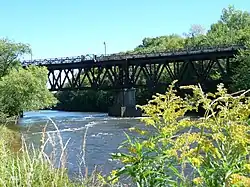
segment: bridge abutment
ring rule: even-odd
[[[124,89],[120,91],[116,94],[116,97],[114,105],[109,109],[109,116],[122,117],[138,117],[142,116],[142,113],[140,109],[138,108],[136,108],[136,102],[135,95],[136,89],[132,88],[128,89]]]

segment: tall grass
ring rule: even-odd
[[[57,130],[56,134],[52,135],[46,132],[46,125],[43,131],[41,141],[41,145],[39,149],[35,149],[31,144],[31,146],[26,144],[25,138],[18,133],[10,129],[5,126],[0,126],[0,134],[1,132],[0,141],[0,186],[7,187],[17,187],[21,186],[34,187],[38,186],[41,187],[62,187],[60,186],[69,187],[89,187],[94,187],[108,186],[105,182],[103,177],[100,177],[99,173],[93,172],[89,177],[85,171],[85,175],[78,175],[81,176],[77,181],[72,181],[69,177],[67,173],[66,165],[67,159],[66,150],[69,140],[65,143],[63,143],[61,134],[55,123],[50,119],[50,120]],[[56,163],[56,153],[58,146],[56,150],[56,138],[58,142],[59,140],[60,150],[59,160]],[[49,154],[45,152],[45,147],[49,145],[49,143],[53,150]],[[83,154],[82,158],[82,162],[85,168],[80,169],[87,171],[87,167],[85,165],[85,155]],[[85,145],[86,139],[86,135],[83,137],[85,138],[84,143]],[[85,153],[85,149],[81,152]]]

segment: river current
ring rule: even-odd
[[[53,139],[56,144],[54,145],[48,142],[45,150],[49,155],[52,150],[58,150],[57,159],[60,155],[61,146],[60,142],[61,140],[65,146],[66,143],[67,163],[66,167],[68,168],[69,175],[72,176],[79,174],[79,168],[83,169],[83,164],[88,168],[89,172],[93,171],[94,167],[97,166],[101,167],[101,171],[105,174],[109,173],[110,171],[118,166],[116,162],[111,160],[111,153],[115,153],[120,144],[126,139],[124,132],[128,132],[129,127],[142,126],[139,118],[118,118],[110,117],[105,113],[93,113],[73,112],[69,112],[50,110],[40,110],[42,111],[25,112],[24,117],[20,119],[19,124],[21,127],[21,131],[25,138],[27,144],[39,148],[41,144],[41,139],[43,130],[46,126],[45,132],[46,138]],[[58,138],[58,132],[63,139]]]

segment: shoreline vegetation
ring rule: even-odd
[[[175,82],[167,89],[155,91],[163,94],[156,94],[150,101],[146,100],[152,96],[147,92],[139,91],[137,97],[138,104],[144,105],[140,107],[148,117],[142,119],[146,126],[154,129],[154,132],[130,127],[130,131],[138,132],[138,137],[131,137],[126,134],[127,140],[121,146],[117,153],[112,153],[112,159],[122,163],[123,167],[112,171],[108,176],[103,176],[98,172],[88,175],[80,175],[77,180],[71,180],[67,174],[67,169],[65,165],[67,158],[66,150],[67,141],[64,145],[59,131],[55,132],[56,139],[46,132],[46,125],[44,128],[40,148],[35,150],[31,145],[27,145],[25,139],[11,122],[24,111],[35,110],[52,107],[64,100],[67,105],[84,108],[94,104],[94,109],[107,107],[111,93],[91,94],[94,92],[59,92],[58,100],[48,90],[46,86],[48,72],[46,68],[31,66],[25,69],[21,67],[20,62],[17,57],[31,53],[30,47],[25,44],[13,42],[7,39],[0,39],[0,114],[1,124],[6,124],[0,126],[0,186],[74,186],[78,187],[93,186],[131,186],[119,183],[123,177],[138,187],[171,186],[181,186],[185,187],[198,186],[250,186],[250,135],[249,117],[250,113],[250,98],[246,96],[249,92],[243,91],[231,95],[234,91],[250,89],[250,54],[249,50],[242,51],[237,57],[237,62],[232,64],[232,84],[226,89],[222,84],[218,85],[216,93],[205,93],[199,85],[185,87],[181,89],[191,89],[194,93],[183,98],[176,95],[174,87]],[[152,38],[145,38],[141,45],[130,52],[148,52],[199,46],[211,46],[225,44],[243,44],[249,49],[250,43],[250,13],[236,10],[231,6],[223,10],[219,21],[211,25],[210,29],[205,33],[200,26],[193,26],[184,38],[176,34]],[[190,120],[182,117],[189,111],[196,111],[200,108],[204,109],[204,115],[196,120]],[[55,141],[59,142],[60,152],[45,153],[44,148],[49,144],[53,147]],[[214,80],[220,80],[219,72],[214,72],[210,78]],[[188,165],[193,171],[189,176],[184,172]],[[80,165],[81,171],[87,171],[83,160]],[[86,147],[83,140],[82,150],[83,158]],[[140,77],[140,81],[145,81],[145,77]],[[51,120],[49,121],[58,129],[55,123]],[[169,81],[169,77],[165,77],[164,81]],[[59,157],[59,163],[55,160]]]
[[[0,136],[0,157],[1,161],[0,168],[0,186],[42,186],[46,187],[55,186],[62,186],[83,187],[88,186],[92,187],[99,186],[104,186],[99,179],[99,175],[97,172],[93,172],[91,176],[79,175],[76,181],[69,178],[67,171],[65,167],[66,163],[65,146],[60,142],[60,149],[61,153],[60,158],[58,166],[55,158],[58,155],[55,155],[57,150],[52,150],[50,154],[45,153],[44,149],[47,144],[54,144],[56,140],[46,134],[45,129],[42,136],[40,149],[34,149],[31,145],[27,145],[25,139],[16,131],[7,127],[2,125],[0,128],[0,132],[6,136]],[[61,138],[59,131],[54,135],[60,140]],[[14,126],[14,124],[13,127],[18,128]]]
[[[128,130],[138,133],[138,137],[129,137],[127,134],[127,139],[121,147],[123,150],[112,154],[112,158],[124,164],[124,167],[114,170],[106,177],[95,171],[88,176],[87,168],[84,164],[84,153],[86,148],[83,139],[82,154],[82,160],[79,165],[82,171],[75,180],[70,179],[67,173],[66,163],[67,163],[67,142],[63,144],[60,132],[55,123],[49,119],[58,131],[54,135],[46,133],[46,126],[44,126],[40,148],[35,150],[31,145],[27,145],[24,137],[10,129],[10,126],[1,126],[0,130],[5,136],[0,137],[0,158],[2,161],[0,165],[0,182],[4,186],[77,186],[81,187],[90,186],[127,186],[118,182],[122,179],[127,178],[127,181],[131,181],[138,186],[181,186],[185,187],[198,186],[250,186],[250,181],[249,140],[250,124],[249,120],[250,110],[250,99],[244,95],[249,91],[243,91],[236,94],[229,94],[223,85],[218,85],[218,91],[214,94],[211,93],[205,94],[199,86],[186,86],[181,89],[188,89],[192,88],[194,95],[183,99],[175,94],[174,86],[175,81],[165,94],[158,94],[146,105],[140,107],[149,117],[141,119],[148,127],[152,127],[156,130],[138,129],[133,127]],[[194,120],[184,117],[187,111],[197,110],[199,107],[203,107],[205,111],[204,117]],[[49,144],[54,145],[56,141],[59,142],[60,148],[59,155],[53,150],[49,153],[45,153],[45,147]],[[191,169],[193,173],[186,173],[187,168]],[[16,140],[21,138],[21,142]],[[59,161],[55,159],[60,157]]]

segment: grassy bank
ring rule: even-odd
[[[0,186],[12,187],[17,186],[30,186],[34,187],[39,186],[47,187],[56,186],[60,187],[63,186],[71,187],[100,186],[105,186],[104,182],[102,181],[100,176],[96,173],[89,177],[83,176],[76,182],[73,181],[68,177],[66,168],[64,166],[66,161],[62,154],[60,161],[61,168],[59,169],[53,166],[53,161],[51,155],[47,155],[44,151],[44,148],[47,141],[44,139],[42,139],[41,148],[38,150],[30,149],[25,143],[25,141],[15,127],[9,128],[5,126],[0,126],[0,158],[1,162],[0,167]]]
[[[81,186],[80,184],[72,183],[67,176],[66,170],[53,168],[48,159],[45,159],[45,156],[42,150],[38,151],[34,150],[32,154],[30,154],[25,144],[22,140],[21,135],[16,131],[5,126],[1,126],[0,129],[1,136],[0,143],[0,158],[1,162],[0,167],[0,186]]]

